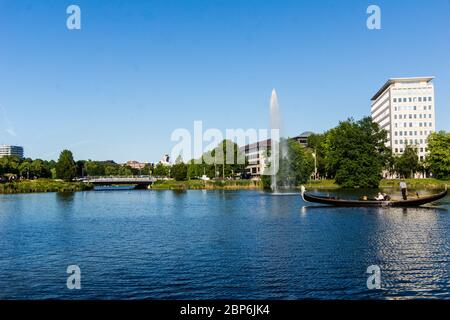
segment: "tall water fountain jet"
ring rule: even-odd
[[[282,128],[281,119],[278,100],[277,94],[275,88],[272,91],[270,102],[270,126],[272,134],[275,132],[278,132],[278,137],[271,136],[271,188],[273,192],[278,192],[277,174],[279,167],[279,159],[286,157],[286,149],[284,145],[285,144],[280,141],[280,137],[282,137]]]

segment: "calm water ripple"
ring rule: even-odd
[[[85,193],[57,194],[0,195],[0,299],[357,299],[450,298],[450,198],[444,199],[439,207],[406,209],[354,208],[326,208],[304,203],[298,195],[275,196],[259,191],[98,191]],[[82,290],[67,290],[66,285],[66,267],[73,264],[79,265],[82,271]],[[369,290],[366,285],[367,277],[366,270],[369,265],[380,265],[382,290]]]

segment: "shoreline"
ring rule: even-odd
[[[161,180],[150,186],[148,190],[264,190],[262,182],[257,180],[208,180],[210,181],[196,180],[179,181],[171,180]],[[18,194],[37,193],[60,192],[70,192],[89,191],[94,190],[94,186],[80,182],[65,182],[60,180],[44,179],[30,180],[0,183],[0,194]],[[435,190],[445,188],[446,185],[450,185],[450,180],[424,179],[405,179],[410,190],[419,189]],[[307,189],[344,189],[339,186],[332,180],[311,180],[304,184]],[[382,180],[378,189],[398,189],[400,179],[386,180]]]

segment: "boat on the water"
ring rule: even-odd
[[[353,207],[413,207],[423,205],[429,203],[434,202],[447,196],[447,187],[441,192],[434,195],[429,196],[419,197],[410,198],[406,200],[352,200],[340,199],[336,197],[330,197],[324,196],[314,195],[307,193],[305,188],[303,185],[301,188],[301,196],[305,202],[311,202],[330,205],[334,206]]]

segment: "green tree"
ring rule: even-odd
[[[162,164],[163,163],[159,163],[154,167],[153,174],[154,175],[158,177],[168,177],[169,173],[169,171],[170,167]]]
[[[311,152],[315,154],[316,158],[317,172],[320,177],[326,177],[327,175],[326,171],[325,156],[324,144],[325,138],[325,134],[311,134],[308,138],[307,145]]]
[[[5,156],[0,158],[0,174],[11,174],[16,175],[20,174],[20,172],[19,168],[21,163],[21,159],[15,156]]]
[[[374,123],[370,117],[366,117],[358,121],[352,119],[342,122],[336,127],[328,131],[324,142],[325,160],[328,174],[335,177],[335,182],[344,187],[378,187],[380,181],[382,177],[381,173],[388,160],[389,153],[388,148],[384,145],[387,141],[387,132],[379,128],[378,124]]]
[[[31,163],[28,161],[24,161],[20,164],[19,168],[19,172],[20,176],[27,178],[32,177],[31,168]]]
[[[450,177],[450,132],[441,131],[437,133],[435,132],[428,137],[428,150],[429,152],[425,160],[427,166],[436,178],[446,178]]]
[[[57,178],[62,179],[65,181],[72,181],[76,176],[76,165],[73,158],[72,152],[68,150],[63,150],[60,155],[57,163],[56,164],[56,174]]]
[[[176,161],[174,165],[172,165],[171,170],[171,174],[173,178],[177,181],[183,181],[187,179],[187,165],[182,161],[181,156],[179,156]]]
[[[298,143],[297,141],[289,139],[290,140],[282,140],[279,145],[283,144],[286,149],[286,158],[280,155],[278,171],[276,175],[277,185],[287,187],[295,187],[307,181],[311,176],[314,170],[314,160],[311,151]],[[269,188],[272,183],[272,176],[265,174],[261,178],[264,188]],[[267,157],[270,157],[272,151],[267,153]],[[268,171],[272,164],[269,164],[267,169]]]
[[[419,159],[416,151],[411,145],[406,145],[405,149],[402,155],[395,158],[394,165],[395,171],[401,176],[405,178],[409,178],[413,177],[415,172],[419,169]]]
[[[222,178],[231,177],[244,171],[246,166],[247,166],[248,162],[243,152],[239,148],[237,144],[230,140],[223,140],[217,147],[212,150],[210,154],[213,159],[214,157],[214,164],[209,164],[209,172],[213,171],[215,176],[216,170]]]

